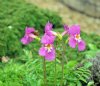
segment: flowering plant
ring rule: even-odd
[[[45,25],[45,32],[41,39],[39,37],[36,33],[36,30],[34,28],[30,27],[26,27],[25,31],[25,35],[24,36],[21,40],[21,42],[25,45],[29,44],[30,42],[34,41],[35,38],[37,40],[42,44],[40,49],[39,50],[39,55],[44,57],[43,60],[44,77],[44,82],[45,86],[46,86],[47,83],[46,78],[46,64],[45,60],[51,61],[55,60],[55,86],[56,84],[56,58],[58,53],[56,51],[56,47],[59,47],[59,45],[56,45],[55,47],[54,43],[57,38],[59,40],[56,42],[62,41],[61,46],[62,44],[61,49],[62,50],[58,50],[62,53],[61,65],[62,63],[61,67],[62,65],[62,75],[61,84],[62,86],[64,82],[63,81],[64,75],[63,77],[64,69],[64,57],[65,59],[64,55],[66,50],[65,45],[67,42],[64,42],[62,38],[63,36],[67,34],[68,36],[67,40],[68,40],[68,44],[71,48],[75,48],[77,44],[78,46],[78,50],[81,51],[85,50],[86,43],[85,45],[84,39],[83,41],[80,35],[80,26],[78,25],[73,25],[69,27],[70,26],[64,25],[64,32],[61,33],[63,34],[61,34],[57,32],[53,31],[53,24],[49,22]]]
[[[63,35],[68,34],[69,36],[69,43],[68,43],[70,47],[75,48],[77,44],[78,46],[78,50],[81,51],[85,50],[85,44],[84,39],[83,41],[80,35],[80,26],[78,25],[73,25],[70,27],[69,27],[65,25],[64,26],[65,31],[61,34]]]

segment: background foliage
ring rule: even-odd
[[[5,55],[10,55],[10,56],[14,55],[18,55],[21,51],[22,46],[20,42],[20,40],[24,32],[25,27],[28,26],[36,28],[36,30],[37,30],[41,33],[43,33],[43,31],[45,24],[49,21],[53,23],[56,28],[61,26],[62,22],[61,24],[61,17],[58,16],[55,12],[51,12],[45,9],[46,10],[41,9],[34,5],[29,4],[22,0],[0,0],[0,49],[1,47],[0,52],[0,56]]]

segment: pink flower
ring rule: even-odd
[[[68,34],[69,27],[66,25],[64,25],[64,33],[63,31],[62,36],[65,36],[63,35]]]
[[[68,34],[69,32],[70,37],[69,38],[69,46],[73,48],[77,47],[75,46],[78,45],[78,49],[79,51],[83,51],[84,50],[86,46],[85,42],[81,39],[80,34],[80,26],[78,25],[72,25],[69,29]]]
[[[44,56],[46,60],[51,61],[55,59],[55,50],[53,44],[45,44],[40,48],[39,53],[39,55]]]
[[[26,45],[27,44],[28,44],[33,41],[35,37],[36,37],[34,33],[35,33],[35,29],[30,27],[26,27],[25,31],[25,35],[24,36],[21,40],[22,43]]]
[[[48,22],[45,27],[45,33],[41,40],[42,46],[39,51],[39,54],[40,56],[44,56],[45,59],[51,61],[55,59],[55,52],[54,45],[53,45],[56,35],[55,37],[56,33],[52,31],[52,24],[49,22]]]
[[[55,34],[57,33],[52,31],[52,27],[53,25],[49,22],[48,22],[45,27],[45,33],[41,40],[41,43],[46,44],[52,44],[54,41],[57,34]]]

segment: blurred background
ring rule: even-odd
[[[75,23],[79,23],[81,25],[81,29],[85,32],[89,33],[93,33],[100,34],[100,28],[99,30],[100,24],[100,0],[26,0],[27,2],[32,3],[37,5],[41,8],[45,9],[49,9],[49,10],[57,12],[57,14],[61,16],[64,22],[65,23],[70,25]]]

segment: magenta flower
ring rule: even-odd
[[[45,44],[40,48],[39,53],[39,55],[44,56],[46,60],[51,61],[55,59],[55,50],[53,44]]]
[[[35,29],[30,27],[26,27],[25,31],[25,35],[24,36],[21,40],[22,43],[26,45],[27,44],[28,44],[33,41],[36,36],[34,35],[35,31]]]
[[[47,60],[51,61],[55,59],[55,52],[54,45],[53,45],[56,35],[55,37],[56,33],[52,31],[52,24],[49,22],[48,22],[45,27],[45,31],[44,35],[41,40],[42,46],[39,51],[39,55],[44,56],[46,60]]]
[[[68,34],[69,27],[66,25],[64,25],[64,33],[63,31],[62,36],[65,36],[63,35]]]
[[[78,45],[78,49],[79,51],[83,51],[84,50],[86,45],[85,46],[85,42],[81,39],[80,34],[80,26],[78,25],[72,25],[69,29],[68,34],[69,32],[70,37],[69,38],[69,46],[73,48],[77,47],[75,46]]]
[[[52,44],[54,41],[57,34],[55,34],[57,33],[52,31],[52,27],[53,25],[49,22],[48,22],[45,27],[45,33],[41,40],[41,43],[46,44]]]

